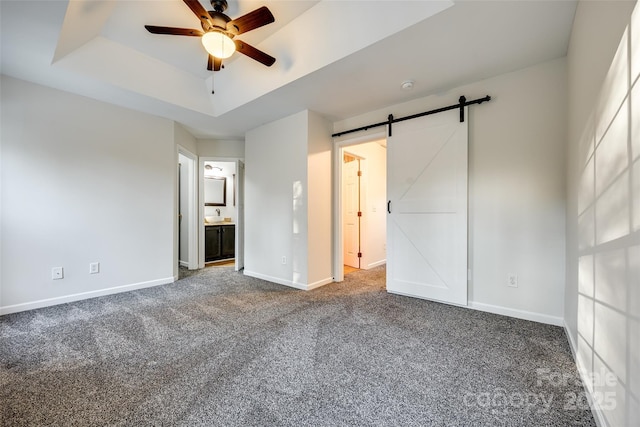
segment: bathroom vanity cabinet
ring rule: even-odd
[[[207,225],[205,227],[205,262],[208,262],[227,259],[231,259],[235,257],[235,225]]]

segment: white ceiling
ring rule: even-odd
[[[1,69],[3,74],[176,120],[200,138],[243,138],[245,131],[304,109],[311,109],[335,121],[450,89],[461,85],[566,55],[576,2],[561,0],[444,1],[352,0],[230,0],[226,14],[234,19],[265,4],[272,12],[277,22],[241,35],[240,39],[276,57],[276,63],[270,69],[238,53],[224,63],[226,68],[215,74],[206,70],[206,54],[198,38],[151,34],[144,29],[145,24],[200,29],[199,21],[181,0],[94,1],[90,0],[0,1]],[[408,78],[416,82],[412,91],[403,91],[399,85]],[[207,10],[211,9],[208,0],[200,0]]]

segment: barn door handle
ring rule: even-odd
[[[391,201],[389,200],[387,204],[387,210],[390,215],[391,212]]]

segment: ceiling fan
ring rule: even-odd
[[[273,65],[275,58],[240,40],[234,39],[235,36],[239,35],[266,25],[275,21],[274,17],[267,7],[263,6],[251,12],[233,20],[223,13],[228,8],[227,0],[211,0],[211,4],[214,10],[207,12],[198,0],[183,0],[186,4],[199,19],[203,30],[159,26],[145,25],[146,30],[154,34],[175,35],[199,37],[208,53],[208,70],[219,71],[222,67],[222,60],[227,58],[237,51],[267,66]]]

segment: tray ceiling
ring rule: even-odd
[[[198,38],[155,35],[144,30],[145,24],[193,28],[200,28],[198,20],[181,0],[135,1],[54,0],[50,1],[1,1],[0,8],[3,74],[173,119],[183,124],[198,137],[227,138],[242,137],[247,130],[306,108],[315,110],[333,120],[339,120],[396,103],[446,90],[456,86],[565,55],[575,8],[575,1],[413,1],[335,0],[230,1],[226,13],[233,19],[266,4],[275,16],[276,22],[237,37],[277,58],[271,68],[238,54],[225,61],[225,68],[215,74],[206,70],[207,56]],[[401,91],[400,84],[408,78],[416,82],[413,91]],[[209,2],[202,0],[201,4],[210,10]]]

